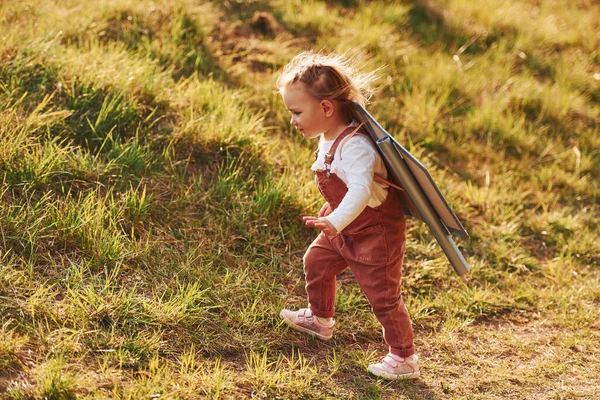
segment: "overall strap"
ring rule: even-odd
[[[401,191],[405,191],[404,190],[401,186],[395,184],[390,181],[385,179],[382,177],[378,175],[374,175],[374,180],[380,184],[389,186]]]
[[[334,155],[338,147],[341,143],[340,154],[340,159],[342,159],[342,153],[343,147],[346,143],[345,139],[349,139],[355,135],[364,124],[362,121],[354,130],[347,129],[338,136],[332,145],[328,153],[325,154],[325,168],[328,172],[334,159]],[[405,190],[400,186],[378,175],[374,175],[374,180],[382,185],[392,187],[403,192]],[[318,150],[315,153],[315,159],[317,154]]]
[[[361,122],[354,130],[350,131],[350,128],[347,129],[338,136],[332,145],[328,153],[325,154],[325,159],[324,161],[326,169],[329,169],[334,159],[334,155],[338,147],[342,141],[347,137],[349,138],[355,135],[358,131],[358,130],[365,124]],[[341,157],[341,151],[343,149],[343,145],[340,151],[340,159]]]

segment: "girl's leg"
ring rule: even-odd
[[[309,306],[314,315],[323,318],[328,318],[333,317],[335,305],[336,275],[342,272],[348,265],[346,261],[341,257],[332,245],[330,241],[324,234],[320,234],[310,246],[304,256],[304,268],[306,280],[306,290],[308,297]]]
[[[414,354],[413,333],[410,317],[402,299],[400,291],[402,256],[391,263],[377,266],[351,263],[350,267],[370,303],[375,314],[382,325],[384,338],[389,347],[390,352],[401,357],[408,357]]]

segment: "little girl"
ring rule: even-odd
[[[408,379],[419,377],[419,364],[414,349],[411,322],[400,292],[402,262],[405,251],[405,219],[398,197],[386,184],[387,173],[384,163],[359,123],[352,118],[351,101],[365,104],[370,75],[358,75],[348,62],[339,56],[326,56],[305,51],[293,58],[276,82],[286,107],[292,115],[291,122],[307,139],[319,138],[319,147],[312,167],[319,190],[326,201],[316,217],[302,217],[307,225],[322,230],[307,251],[303,259],[309,307],[294,311],[285,309],[279,314],[290,327],[325,340],[331,339],[335,322],[333,318],[337,275],[349,267],[363,290],[383,328],[384,338],[389,347],[389,352],[380,363],[369,365],[368,372],[386,379]]]

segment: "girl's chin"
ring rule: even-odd
[[[300,131],[302,135],[305,139],[311,139],[315,138],[319,136],[318,134],[311,133],[304,131]]]

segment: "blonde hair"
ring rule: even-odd
[[[300,53],[291,60],[284,68],[276,83],[279,92],[288,85],[298,82],[304,83],[308,91],[316,98],[320,100],[335,100],[340,102],[346,115],[352,116],[350,102],[357,102],[365,106],[373,91],[370,84],[376,77],[374,72],[363,74],[359,73],[352,62],[341,55],[331,54],[325,55],[308,51]]]

